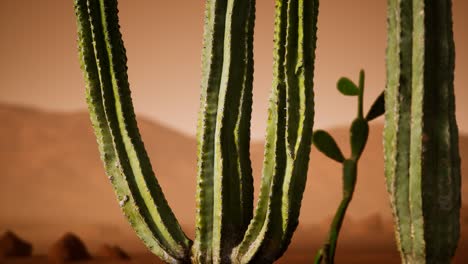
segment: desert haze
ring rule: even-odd
[[[9,105],[0,105],[0,172],[0,233],[10,229],[32,243],[35,255],[43,255],[54,241],[67,232],[72,231],[81,237],[92,253],[102,243],[118,244],[132,254],[147,254],[146,250],[122,215],[101,163],[95,140],[87,113],[53,113]],[[370,263],[383,258],[389,263],[398,263],[399,259],[394,244],[389,203],[384,183],[381,138],[382,124],[372,124],[368,145],[360,164],[356,194],[349,211],[349,216],[345,222],[341,243],[338,249],[338,263]],[[196,163],[196,140],[145,119],[139,119],[139,126],[156,174],[170,204],[188,235],[194,237]],[[310,263],[316,250],[325,237],[331,217],[341,197],[341,169],[338,163],[329,160],[314,149],[311,155],[309,175],[301,211],[300,224],[289,250],[279,263]],[[263,155],[263,143],[253,142],[251,152],[256,185],[258,188]],[[337,128],[330,131],[346,154],[349,150],[347,128]],[[463,230],[456,263],[461,263],[468,248],[468,232]],[[468,137],[460,136],[461,157],[468,157]],[[468,225],[467,207],[463,207],[461,220],[463,229]],[[466,174],[468,164],[462,158],[462,174]],[[467,196],[467,187],[463,186],[462,194]]]

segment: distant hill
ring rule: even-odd
[[[34,243],[39,251],[43,251],[52,242],[68,230],[77,233],[91,246],[99,244],[104,237],[131,250],[142,250],[143,248],[121,213],[101,163],[95,140],[87,113],[53,113],[9,105],[0,105],[0,209],[0,232],[11,229]],[[157,176],[167,197],[179,220],[189,235],[193,235],[195,204],[196,154],[196,143],[194,139],[143,118],[139,120],[140,130]],[[373,124],[371,130],[368,145],[359,166],[359,173],[356,194],[349,211],[350,216],[344,227],[348,235],[384,232],[388,241],[392,239],[391,214],[383,173],[382,140],[382,124]],[[328,159],[314,149],[311,155],[309,175],[301,213],[300,230],[309,230],[310,232],[299,231],[293,245],[298,247],[302,238],[320,241],[326,232],[330,217],[334,212],[341,197],[341,170],[340,165]],[[251,151],[256,185],[258,191],[263,151],[263,143],[253,142]],[[345,153],[349,152],[347,128],[337,128],[329,130]],[[462,135],[460,139],[461,157],[468,157],[468,137]],[[467,172],[468,163],[462,160],[462,171]],[[465,184],[462,191],[466,195],[468,190]]]
[[[9,106],[0,106],[0,192],[0,229],[12,229],[44,247],[67,231],[73,231],[86,238],[91,245],[96,245],[103,236],[127,244],[138,245],[137,249],[143,249],[122,215],[111,186],[105,175],[88,115],[84,112],[80,113],[62,114],[43,112],[32,109]],[[152,159],[156,174],[181,222],[191,225],[195,206],[195,169],[196,162],[195,141],[176,132],[146,120],[140,120],[139,124],[149,153]]]

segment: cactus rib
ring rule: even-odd
[[[417,0],[409,1],[398,1],[390,0],[389,5],[389,34],[387,54],[388,80],[385,97],[386,107],[386,124],[384,135],[387,185],[393,205],[397,239],[404,263],[449,263],[455,252],[459,236],[460,184],[460,160],[458,148],[458,132],[455,118],[453,89],[454,51],[450,0],[432,1]]]
[[[151,166],[139,134],[134,114],[126,72],[126,57],[118,25],[117,10],[117,1],[75,0],[75,9],[78,25],[81,64],[84,71],[87,85],[87,99],[93,125],[98,141],[102,158],[107,172],[119,199],[122,209],[139,236],[152,251],[168,263],[187,263],[191,241],[185,236],[166,201],[152,170]]]
[[[318,6],[318,1],[303,0],[280,1],[276,0],[275,32],[274,73],[273,89],[270,100],[269,114],[265,147],[265,155],[259,200],[252,220],[242,242],[234,251],[233,258],[240,263],[271,263],[282,255],[289,243],[298,222],[299,210],[306,179],[312,134],[313,116],[313,72],[314,54],[316,42],[316,26]]]

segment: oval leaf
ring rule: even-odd
[[[338,90],[344,95],[349,96],[357,96],[359,93],[359,88],[349,79],[345,77],[343,77],[339,79],[337,85]]]
[[[382,92],[377,98],[374,102],[369,111],[367,114],[365,119],[368,121],[370,121],[377,118],[385,113],[385,99],[384,92]]]
[[[321,130],[319,130],[314,132],[313,137],[313,142],[317,149],[328,157],[338,162],[342,163],[345,159],[342,153],[337,144],[330,134],[325,131]]]
[[[352,155],[355,160],[359,159],[367,142],[369,128],[367,120],[360,118],[358,118],[353,121],[351,128],[351,145]]]

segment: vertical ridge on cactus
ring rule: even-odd
[[[430,1],[418,0],[389,0],[388,17],[389,28],[387,55],[387,86],[385,95],[386,109],[386,123],[384,133],[385,167],[388,188],[392,202],[396,227],[397,241],[404,263],[449,263],[455,252],[459,236],[459,213],[461,201],[460,192],[460,160],[458,148],[458,132],[455,118],[453,82],[454,60],[454,47],[452,27],[451,0]]]

